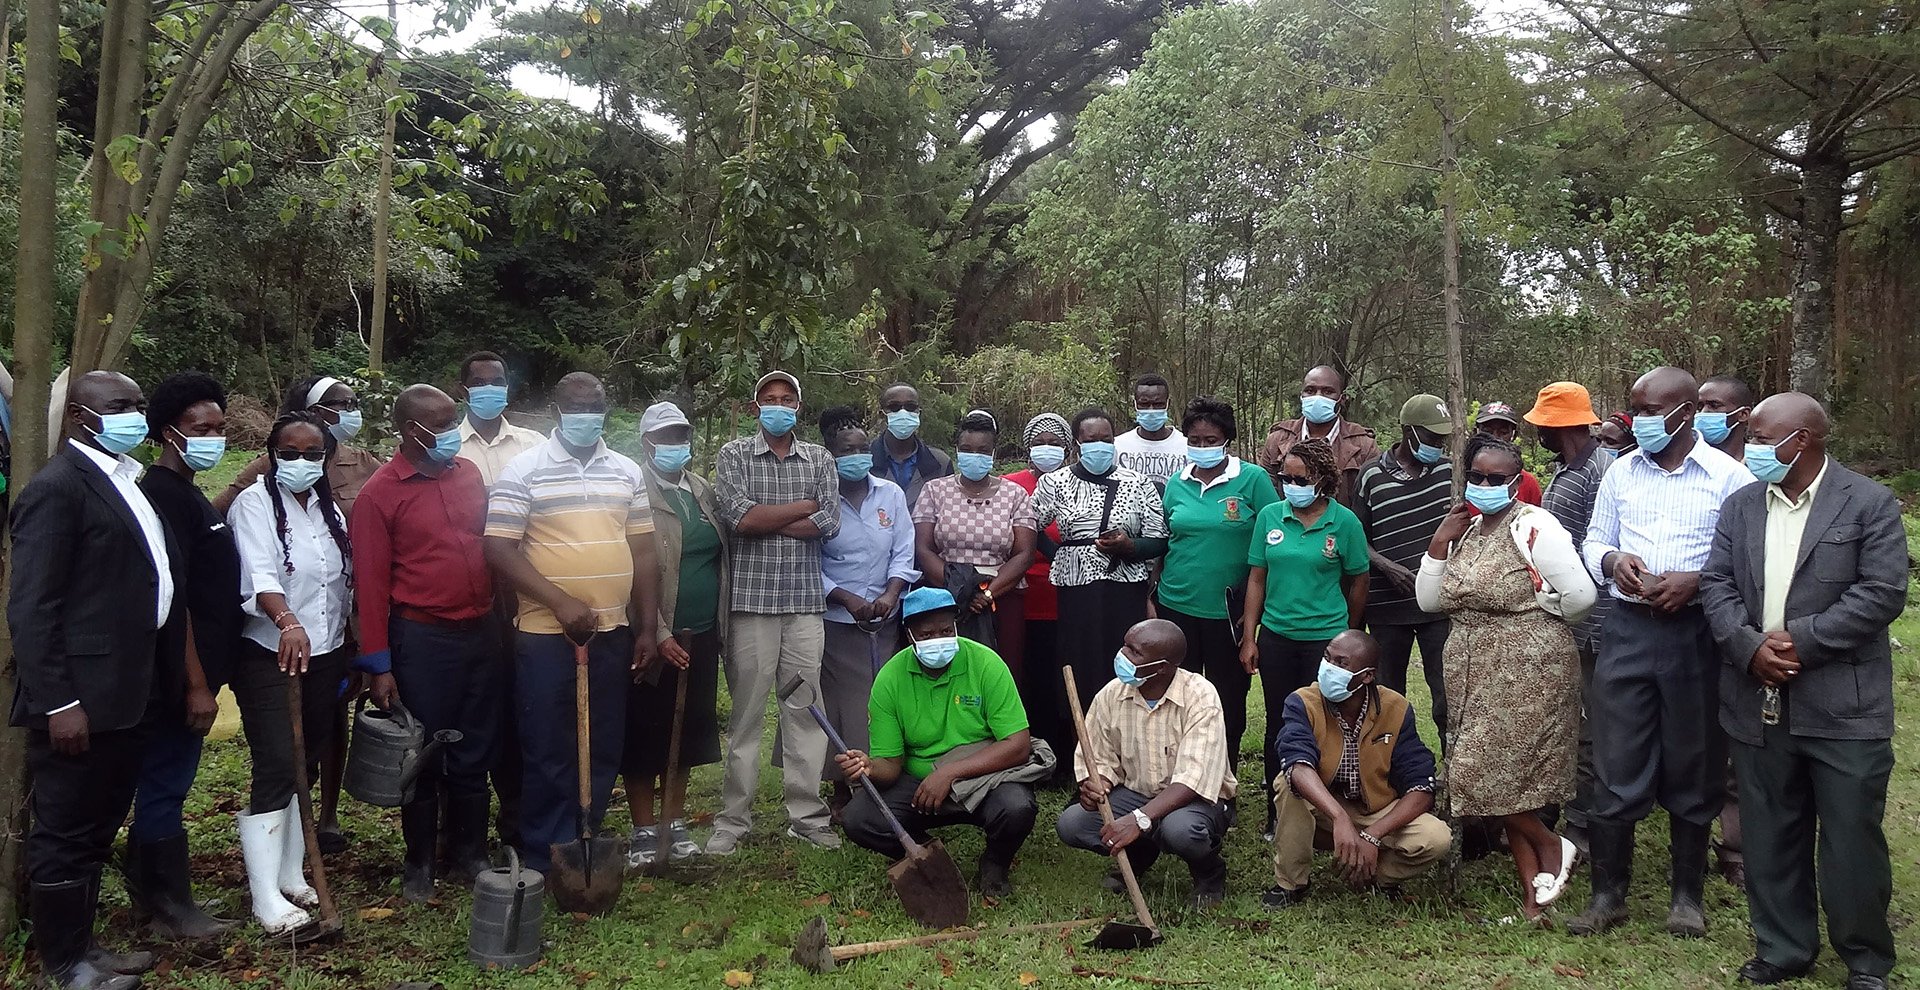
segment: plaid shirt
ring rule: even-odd
[[[759,614],[823,613],[821,542],[836,535],[840,527],[838,491],[834,460],[822,446],[794,439],[791,453],[785,459],[775,456],[763,433],[727,442],[718,455],[714,483],[715,500],[728,530],[731,553],[731,610]],[[816,501],[818,509],[806,517],[820,529],[820,538],[799,539],[778,534],[743,536],[737,529],[750,510],[761,505],[784,505],[803,500]]]
[[[1358,747],[1370,707],[1371,694],[1363,691],[1361,709],[1351,723],[1341,715],[1337,706],[1330,705],[1341,726],[1343,737],[1343,751],[1334,781],[1334,796],[1350,800],[1359,800],[1362,796]]]

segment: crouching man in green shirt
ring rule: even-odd
[[[1036,752],[1013,677],[1003,660],[985,645],[956,636],[957,605],[945,589],[919,588],[904,597],[901,611],[913,645],[892,657],[876,675],[869,701],[871,754],[853,750],[836,758],[850,783],[870,775],[886,803],[917,842],[926,842],[928,829],[963,823],[983,829],[986,841],[975,881],[981,894],[997,898],[1009,894],[1008,868],[1036,823],[1037,803],[1030,783],[1052,771],[1053,754]],[[848,838],[856,844],[898,860],[905,852],[869,793],[862,788],[844,812],[842,824]]]

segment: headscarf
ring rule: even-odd
[[[1063,416],[1052,412],[1044,412],[1035,416],[1027,422],[1023,431],[1023,444],[1027,447],[1032,447],[1037,437],[1045,433],[1052,432],[1064,439],[1063,445],[1070,455],[1074,454],[1077,450],[1070,425]]]

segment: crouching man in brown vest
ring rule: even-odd
[[[1285,908],[1306,899],[1317,836],[1331,840],[1340,877],[1357,888],[1374,887],[1393,897],[1401,884],[1441,859],[1450,846],[1450,829],[1432,814],[1435,761],[1418,734],[1414,712],[1407,698],[1376,683],[1379,645],[1365,632],[1350,629],[1327,645],[1316,682],[1290,695],[1274,744],[1283,769],[1274,783],[1276,820],[1274,856],[1276,883],[1261,899],[1268,908]]]

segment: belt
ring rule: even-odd
[[[1687,605],[1672,613],[1662,612],[1645,603],[1616,598],[1612,602],[1617,607],[1624,607],[1642,616],[1660,619],[1677,619],[1694,617],[1703,614],[1703,606],[1696,601]]]
[[[396,617],[422,624],[445,628],[463,629],[477,627],[491,617],[490,611],[474,617],[465,619],[452,619],[410,606],[397,606],[393,613]]]

